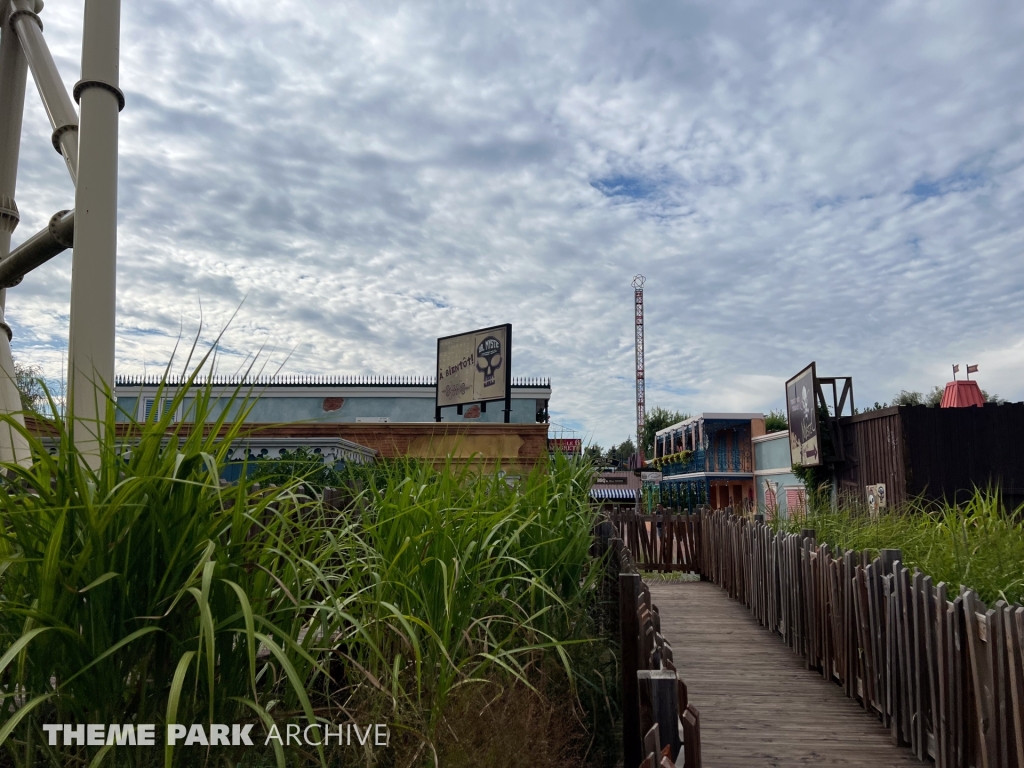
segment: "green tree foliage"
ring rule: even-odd
[[[627,438],[622,444],[611,446],[605,454],[605,458],[609,464],[627,466],[630,457],[636,453],[636,448],[634,443],[631,438]]]
[[[902,390],[894,396],[891,402],[876,402],[870,407],[863,410],[866,411],[877,410],[889,407],[925,405],[931,407],[939,407],[945,390],[945,386],[935,386],[927,394],[917,391]],[[990,394],[984,390],[980,390],[986,403],[1006,404],[1007,400],[995,394]]]
[[[915,406],[924,404],[924,397],[921,392],[913,391],[901,390],[893,399],[890,406]]]
[[[645,457],[649,458],[654,455],[654,442],[656,433],[665,428],[689,418],[689,414],[671,410],[656,406],[646,413],[643,435]]]
[[[20,394],[23,411],[30,411],[46,416],[48,409],[48,400],[43,383],[43,369],[37,365],[23,364],[15,361],[15,382]]]
[[[766,432],[770,433],[788,430],[788,422],[786,413],[783,409],[771,410],[766,416],[765,421]]]

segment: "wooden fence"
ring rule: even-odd
[[[622,719],[623,765],[627,768],[675,768],[680,765],[690,768],[700,768],[699,712],[689,701],[685,684],[677,672],[670,643],[662,636],[659,611],[652,600],[649,588],[641,577],[631,550],[624,544],[611,520],[598,523],[595,533],[595,555],[605,558],[607,569],[602,585],[605,604],[613,606],[611,620],[617,626],[621,652],[622,672]],[[683,752],[683,762],[678,762],[679,752]]]
[[[700,573],[701,536],[700,531],[701,518],[699,514],[655,514],[649,515],[637,514],[633,511],[614,511],[608,516],[624,545],[631,553],[636,565],[640,570],[657,571],[676,571]]]
[[[873,559],[867,552],[839,551],[816,543],[813,529],[796,534],[775,533],[760,520],[749,520],[724,511],[703,511],[700,528],[702,575],[725,588],[730,596],[747,606],[756,620],[779,635],[813,669],[845,688],[846,694],[879,717],[895,742],[909,746],[920,760],[933,759],[940,768],[1024,768],[1024,608],[999,601],[989,609],[972,590],[961,587],[957,593],[902,564],[900,550],[883,550]]]

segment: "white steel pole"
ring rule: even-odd
[[[19,221],[15,195],[27,74],[27,62],[19,42],[8,24],[10,4],[4,0],[0,0],[0,110],[0,261],[8,257],[10,250],[11,236]],[[14,368],[10,345],[11,331],[4,318],[6,291],[0,288],[0,413],[17,414],[22,410],[20,395],[14,379]],[[28,447],[23,435],[5,425],[0,431],[0,461],[28,463],[29,459]],[[25,423],[19,414],[15,418],[20,424]]]
[[[37,88],[53,130],[51,140],[56,151],[63,155],[72,179],[76,180],[78,161],[78,115],[73,103],[64,86],[42,33],[42,23],[37,13],[38,9],[36,0],[14,0],[15,11],[11,15],[10,25],[16,31],[34,78]]]
[[[99,441],[102,436],[102,422],[114,380],[115,331],[118,115],[125,102],[118,85],[120,0],[85,0],[82,54],[82,79],[75,85],[74,94],[80,104],[79,157],[70,315],[69,373],[72,425],[76,445],[90,466],[97,467],[99,463]]]

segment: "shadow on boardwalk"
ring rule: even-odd
[[[803,660],[784,645],[781,638],[759,626],[743,605],[730,599],[720,587],[708,582],[654,582],[649,585],[654,603],[660,608],[662,633],[673,646],[675,662],[688,686],[690,700],[700,709],[703,768],[734,768],[791,765],[873,767],[923,765],[905,748],[894,746],[882,724],[845,696],[842,688],[805,669]]]

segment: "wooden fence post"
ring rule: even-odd
[[[684,768],[702,768],[700,736],[699,711],[690,703],[683,713],[681,719],[683,725],[684,739],[683,749],[684,753]]]
[[[652,724],[657,725],[662,747],[671,746],[671,760],[676,761],[681,745],[678,725],[680,713],[677,688],[677,672],[667,670],[641,670],[637,671],[640,699],[649,704]]]
[[[625,768],[632,768],[639,765],[643,760],[638,691],[638,681],[639,627],[637,614],[641,577],[636,573],[619,573],[619,602],[620,646],[622,658],[622,711],[623,733],[623,764]]]

